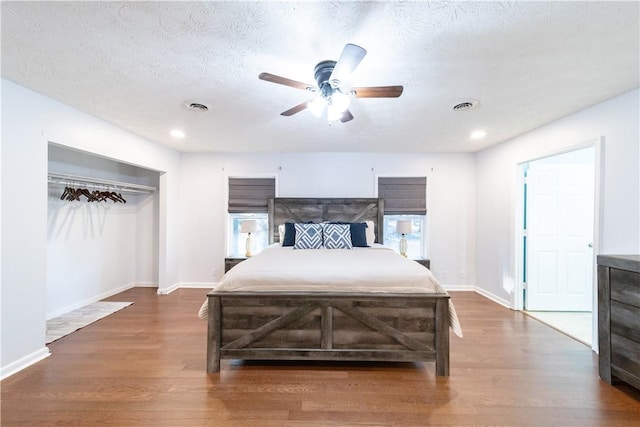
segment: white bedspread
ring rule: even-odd
[[[233,267],[213,290],[228,292],[248,291],[253,292],[286,291],[321,292],[412,293],[446,293],[430,271],[414,261],[403,257],[387,247],[376,245],[370,248],[338,249],[311,249],[303,250],[275,245],[267,248],[258,255],[247,259]],[[449,306],[451,329],[462,338],[462,333],[455,309],[450,301]],[[200,316],[206,318],[207,303],[201,309]]]

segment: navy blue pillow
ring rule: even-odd
[[[295,228],[294,223],[289,222],[285,222],[285,233],[284,238],[282,244],[282,246],[291,246],[291,247],[295,245]]]
[[[366,223],[357,223],[343,222],[337,221],[331,223],[340,224],[349,224],[350,226],[351,239],[353,247],[368,247],[366,237],[366,230],[367,226]]]
[[[355,247],[368,247],[366,237],[366,230],[367,226],[366,223],[350,223],[350,227],[352,244]]]

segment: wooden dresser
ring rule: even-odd
[[[640,389],[640,255],[599,255],[597,259],[598,269],[598,324],[599,346],[599,373],[601,378],[609,384],[614,380],[618,379]]]

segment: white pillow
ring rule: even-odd
[[[282,245],[284,241],[285,231],[285,225],[283,224],[278,225],[279,241],[280,245]]]
[[[366,232],[366,241],[368,246],[372,246],[375,242],[375,225],[373,221],[365,221],[366,225],[367,225]]]

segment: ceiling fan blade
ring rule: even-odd
[[[292,87],[299,89],[305,90],[316,91],[315,85],[311,85],[283,77],[268,73],[264,72],[257,77],[262,80],[274,83]]]
[[[354,119],[354,117],[350,111],[349,109],[345,110],[341,119],[339,120],[343,123],[345,123]]]
[[[290,116],[299,112],[307,108],[308,104],[308,102],[306,101],[292,108],[281,113],[282,116]]]
[[[339,58],[329,79],[331,86],[335,88],[341,86],[341,84],[347,81],[352,73],[362,60],[367,52],[364,48],[353,44],[346,44]]]
[[[403,86],[383,86],[379,87],[358,87],[353,89],[357,98],[396,98],[400,96],[403,92]]]

